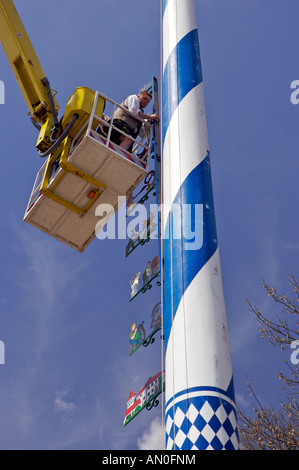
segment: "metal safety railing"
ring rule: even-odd
[[[153,139],[153,126],[149,123],[138,116],[132,113],[115,101],[97,91],[95,95],[94,101],[91,113],[89,118],[74,137],[69,152],[69,156],[82,139],[83,139],[85,135],[90,135],[100,142],[104,146],[109,147],[113,146],[113,150],[122,156],[130,156],[136,164],[140,165],[140,162],[146,163],[151,152]],[[135,138],[117,127],[113,123],[115,113],[118,108],[122,109],[126,113],[130,115],[140,122],[142,131],[139,130],[139,135]],[[129,137],[132,142],[132,149],[131,151],[122,147],[113,139],[113,131],[125,137]],[[111,112],[110,116],[104,114],[101,116],[96,115],[97,104],[99,98],[104,99],[106,103],[110,104],[111,108]]]
[[[47,188],[56,176],[60,167],[59,162],[63,153],[66,159],[71,157],[74,150],[86,136],[91,136],[103,146],[108,148],[123,157],[128,158],[143,169],[147,169],[149,157],[152,151],[153,137],[153,127],[137,116],[131,113],[115,101],[97,91],[95,95],[91,113],[79,130],[76,135],[72,138],[67,137],[64,142],[64,150],[57,156],[50,154],[46,161],[38,171],[25,213],[27,213],[41,194],[41,189],[44,185],[46,172],[48,173],[47,182]],[[146,128],[143,136],[138,136],[135,138],[127,134],[113,124],[113,119],[117,108],[121,108],[128,114],[132,115],[135,119],[140,121],[142,126]],[[123,148],[113,141],[112,134],[113,130],[125,137],[129,137],[132,142],[132,147],[131,151]],[[96,115],[97,105],[99,98],[104,99],[106,104],[112,108],[110,118],[106,115],[100,116]],[[101,128],[105,127],[105,132],[101,132]]]
[[[27,213],[33,205],[35,201],[38,197],[40,194],[40,189],[46,168],[47,164],[46,160],[38,172],[35,179],[33,187],[26,209],[25,213]]]

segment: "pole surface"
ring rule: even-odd
[[[163,44],[163,203],[164,263],[164,288],[163,311],[165,346],[165,373],[166,377],[165,406],[166,450],[238,449],[238,441],[232,369],[227,328],[226,312],[223,292],[214,207],[201,66],[194,0],[162,0]]]

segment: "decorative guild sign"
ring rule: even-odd
[[[150,410],[154,407],[158,406],[159,402],[156,397],[163,391],[165,387],[164,378],[164,374],[161,372],[152,377],[150,377],[144,386],[137,395],[131,390],[127,403],[127,408],[125,413],[124,426],[128,424],[140,411],[145,408]]]
[[[130,253],[135,250],[135,249],[139,244],[143,245],[150,240],[151,236],[150,235],[157,229],[158,225],[154,220],[156,215],[152,213],[154,212],[150,212],[150,217],[146,220],[144,220],[143,226],[139,232],[132,231],[130,235],[130,239],[127,246],[126,247],[126,258]],[[155,238],[159,237],[156,233]]]
[[[147,336],[144,327],[144,320],[137,328],[136,323],[132,324],[130,335],[130,356],[141,346],[147,347],[147,346],[155,341],[154,334],[161,329],[161,302],[158,302],[155,306],[151,313],[152,320],[150,327],[150,332]]]
[[[155,160],[155,170],[149,171],[136,191],[127,198],[126,209],[128,243],[126,247],[126,258],[140,245],[142,246],[151,240],[156,239],[160,245],[161,204],[160,199],[161,186],[160,181],[160,162],[158,167],[157,162],[160,152],[159,126],[153,126],[153,144],[150,151],[151,158]],[[149,410],[159,404],[157,397],[165,388],[164,370],[149,378],[137,395],[132,389],[129,395],[123,425],[125,426],[141,411],[145,408]],[[155,334],[162,329],[162,304],[160,300],[151,311],[151,318],[145,326],[145,320],[134,322],[131,327],[129,339],[130,346],[129,357],[139,349],[155,342]],[[160,257],[155,255],[154,259],[148,261],[143,272],[137,272],[130,281],[130,303],[140,292],[144,293],[151,288],[154,280],[157,286],[161,286],[160,275]],[[158,92],[156,86],[153,81],[150,85],[154,92],[154,110],[157,105]],[[157,196],[155,204],[150,204],[149,196]],[[161,337],[163,340],[163,331]],[[161,292],[159,298],[161,299]]]
[[[131,214],[130,213],[130,208],[136,204],[142,204],[147,200],[148,200],[150,192],[155,188],[155,171],[153,170],[146,175],[143,181],[144,185],[136,195],[130,195],[127,200],[127,215]],[[144,192],[145,190],[145,192],[139,201],[136,203],[133,202],[135,198],[143,192]],[[157,193],[153,193],[154,196]]]
[[[153,260],[148,262],[145,270],[142,276],[143,285],[140,288],[140,272],[134,275],[134,277],[130,280],[131,290],[131,296],[130,301],[137,296],[140,292],[144,293],[148,290],[152,288],[152,284],[151,283],[154,279],[160,275],[160,259],[157,255]],[[157,285],[160,286],[161,282],[157,279]]]

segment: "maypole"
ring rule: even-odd
[[[164,287],[163,312],[165,347],[165,409],[166,449],[171,450],[238,449],[238,442],[232,370],[215,219],[202,76],[194,0],[162,0],[163,42],[163,161],[162,168],[163,218]]]

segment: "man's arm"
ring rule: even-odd
[[[152,121],[156,120],[158,123],[160,120],[160,119],[158,115],[156,114],[152,114],[150,115],[143,113],[140,111],[138,114],[140,118],[145,119]]]

